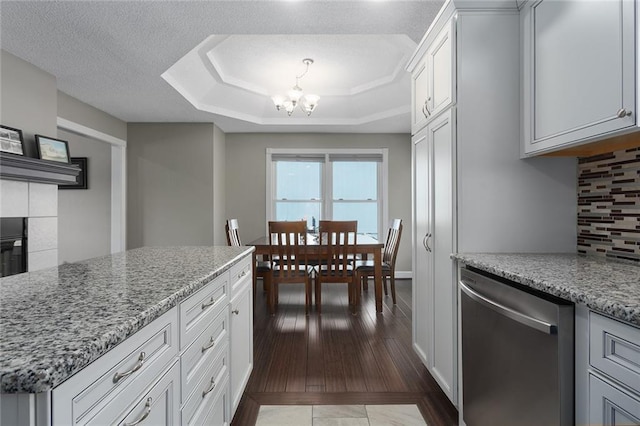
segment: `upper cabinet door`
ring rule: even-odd
[[[412,73],[412,99],[413,103],[412,108],[412,134],[417,133],[426,123],[429,117],[428,111],[427,100],[428,95],[427,91],[428,81],[426,60],[425,56]]]
[[[523,69],[523,148],[524,154],[533,154],[561,149],[569,146],[605,138],[623,130],[633,128],[636,124],[636,80],[635,69],[636,57],[634,24],[635,18],[635,1],[625,0],[568,1],[543,0],[528,3],[522,11]]]
[[[412,72],[412,134],[415,134],[440,113],[452,105],[455,101],[456,84],[455,79],[455,32],[454,27],[456,22],[455,17],[445,23],[443,27],[435,37],[429,39],[424,55]]]
[[[434,117],[453,103],[455,92],[455,86],[454,63],[455,59],[453,38],[454,32],[453,27],[455,18],[448,22],[431,44],[427,52],[428,85],[427,106],[427,111],[430,118]]]

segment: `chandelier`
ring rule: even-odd
[[[314,63],[313,59],[306,58],[301,61],[305,64],[306,68],[304,72],[296,77],[296,85],[288,92],[286,97],[279,95],[273,96],[272,99],[278,111],[284,109],[290,117],[298,105],[309,117],[315,109],[320,97],[316,95],[308,94],[304,94],[302,89],[299,85],[299,80],[307,74],[310,65]]]

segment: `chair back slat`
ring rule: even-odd
[[[305,248],[307,243],[306,238],[306,221],[270,221],[268,225],[269,229],[270,257],[273,263],[272,267],[274,274],[279,280],[283,280],[299,278],[307,273],[307,252]]]
[[[243,246],[239,235],[239,228],[237,219],[228,219],[225,227],[227,239],[228,246]]]
[[[320,259],[322,264],[326,266],[327,274],[333,277],[344,277],[348,276],[352,273],[352,269],[350,261],[355,254],[355,249],[357,242],[357,221],[328,221],[320,220],[319,225]]]
[[[403,224],[401,219],[394,219],[391,224],[389,228],[385,245],[383,253],[383,262],[394,266],[397,255],[402,231]]]

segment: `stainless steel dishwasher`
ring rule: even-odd
[[[574,416],[574,308],[572,303],[534,291],[516,283],[468,267],[462,269],[460,278],[462,331],[463,418],[467,426],[499,426],[506,425],[531,426],[572,425]]]

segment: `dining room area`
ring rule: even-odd
[[[306,424],[419,424],[448,425],[457,423],[457,413],[411,347],[412,298],[411,279],[395,278],[395,265],[404,222],[398,218],[390,220],[384,235],[379,239],[367,234],[358,234],[358,221],[321,220],[314,224],[305,220],[268,221],[266,235],[245,243],[242,237],[242,226],[236,218],[230,218],[225,227],[228,244],[253,246],[254,310],[253,314],[254,356],[253,369],[232,425]],[[363,407],[364,413],[376,413],[373,408],[382,406],[393,423],[376,423],[375,417],[369,417],[368,423],[361,423],[348,412]],[[335,412],[326,418],[307,423],[299,409],[313,407],[313,415],[324,416],[322,409]],[[390,414],[394,409],[415,410],[414,418],[407,411]]]

